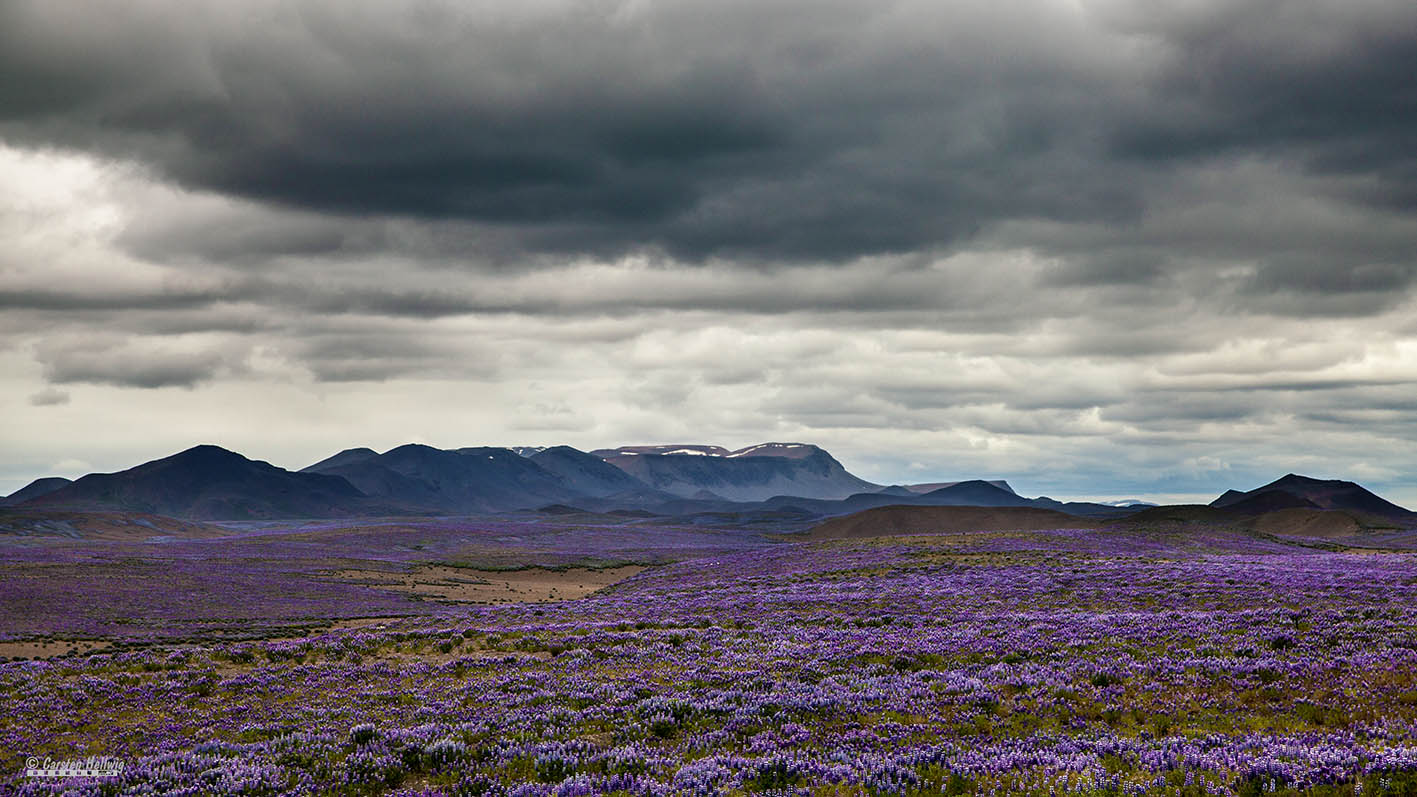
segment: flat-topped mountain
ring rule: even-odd
[[[724,456],[731,458],[754,457],[779,457],[793,459],[806,459],[826,452],[817,446],[809,444],[769,442],[750,446],[730,452]]]
[[[605,461],[621,469],[651,488],[686,498],[721,499],[732,501],[760,501],[780,494],[811,498],[841,499],[859,492],[877,490],[881,487],[850,474],[836,459],[820,448],[803,444],[765,444],[731,452],[716,446],[638,446],[609,449]]]
[[[623,456],[650,455],[685,455],[723,457],[733,453],[728,449],[719,446],[691,444],[683,445],[643,445],[623,446],[615,448],[597,449],[588,453],[606,459]]]

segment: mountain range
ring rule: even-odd
[[[202,445],[116,473],[90,474],[74,481],[54,477],[37,480],[0,501],[6,511],[133,512],[194,520],[225,520],[481,514],[523,511],[621,513],[664,516],[680,522],[752,525],[830,518],[882,507],[984,507],[1046,511],[1103,520],[1127,517],[1143,507],[1022,497],[1005,481],[972,480],[883,487],[855,476],[825,450],[806,443],[766,443],[735,450],[702,444],[627,446],[585,452],[567,446],[438,448],[410,443],[381,453],[369,448],[348,448],[298,471],[289,471],[213,445]],[[1251,491],[1226,491],[1206,510],[1230,516],[1258,516],[1280,510],[1340,510],[1417,527],[1417,515],[1377,496],[1353,482],[1319,480],[1292,474]]]
[[[504,448],[475,446],[448,450],[410,443],[381,453],[369,448],[348,448],[294,473],[209,444],[115,473],[89,475],[73,482],[58,478],[43,478],[4,498],[3,505],[49,510],[142,512],[197,519],[220,520],[389,515],[495,513],[571,504],[598,509],[668,509],[672,512],[713,510],[787,493],[813,498],[839,499],[860,491],[880,490],[880,486],[855,477],[824,450],[804,443],[769,443],[734,452],[712,446],[636,446],[606,451],[607,458],[565,446]]]

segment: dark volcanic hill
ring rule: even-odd
[[[952,484],[921,495],[913,503],[921,505],[948,506],[981,506],[988,507],[1033,506],[1035,501],[1019,496],[1010,489],[1004,489],[990,482],[979,480],[970,480]]]
[[[1293,474],[1289,474],[1273,482],[1246,492],[1230,490],[1212,502],[1211,506],[1245,514],[1261,514],[1265,512],[1291,508],[1312,508],[1355,511],[1403,522],[1417,522],[1417,514],[1385,500],[1355,483],[1342,480],[1322,480]]]
[[[795,451],[793,456],[760,455],[751,453],[741,456],[700,453],[623,453],[610,456],[605,460],[652,488],[687,498],[719,498],[734,501],[760,501],[774,496],[788,495],[812,498],[840,499],[859,492],[877,490],[881,487],[852,475],[827,452],[814,446],[808,451]]]
[[[1099,522],[1051,510],[1028,507],[928,506],[885,506],[831,519],[812,529],[808,535],[813,539],[844,539],[905,534],[949,533],[970,531],[1035,530],[1096,527]]]
[[[932,492],[940,489],[954,486],[962,482],[937,482],[935,483],[913,484],[903,486],[905,489],[912,493],[921,494]],[[986,480],[987,483],[994,486],[1009,492],[1014,492],[1013,489],[1006,480]]]
[[[0,499],[0,507],[14,506],[50,493],[72,484],[72,480],[61,477],[43,477],[35,480],[19,490]]]
[[[1233,490],[1226,494],[1232,496],[1225,504],[1212,504],[1236,515],[1255,516],[1284,509],[1302,508],[1307,509],[1322,509],[1317,504],[1305,498],[1286,491],[1269,491],[1252,494],[1237,493]]]
[[[379,512],[382,508],[370,502],[349,482],[336,476],[287,471],[264,462],[255,461],[216,446],[203,445],[117,473],[87,475],[64,487],[24,503],[22,508],[79,511],[116,511],[139,512],[193,519],[238,519],[346,516]]]

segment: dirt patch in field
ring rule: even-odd
[[[64,511],[60,510],[7,508],[0,510],[0,537],[20,539],[37,543],[62,543],[74,540],[94,540],[139,542],[156,539],[195,539],[228,536],[231,531],[209,524],[141,513]]]
[[[1022,531],[1093,528],[1101,525],[1097,520],[1073,516],[1051,510],[1026,507],[920,506],[885,506],[831,519],[812,529],[806,537],[811,540],[846,539],[913,534],[942,534],[978,531]]]
[[[1328,539],[1353,536],[1365,530],[1364,524],[1354,515],[1341,511],[1330,511],[1301,508],[1289,508],[1266,513],[1255,518],[1252,528],[1262,533]]]
[[[106,643],[99,641],[71,641],[52,640],[40,641],[0,642],[0,657],[13,658],[50,658],[76,652],[80,654],[98,652],[109,647]]]
[[[494,604],[555,602],[582,598],[641,572],[644,568],[637,565],[605,569],[574,568],[563,570],[530,569],[511,571],[486,571],[438,565],[425,565],[406,571],[347,569],[333,571],[329,575],[340,580],[417,596],[431,600],[471,603]]]
[[[370,628],[382,630],[404,618],[393,616],[387,617],[366,617],[341,619],[330,623],[327,630],[337,630]]]

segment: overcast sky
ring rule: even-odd
[[[43,475],[120,469],[206,441],[296,469],[348,446],[443,445],[816,442],[874,482],[1006,477],[1026,495],[1178,499],[1253,487],[1289,472],[1355,479],[1410,507],[1417,502],[1417,6],[1410,0],[1048,0],[953,2],[679,0],[468,2],[0,0],[0,494]]]

